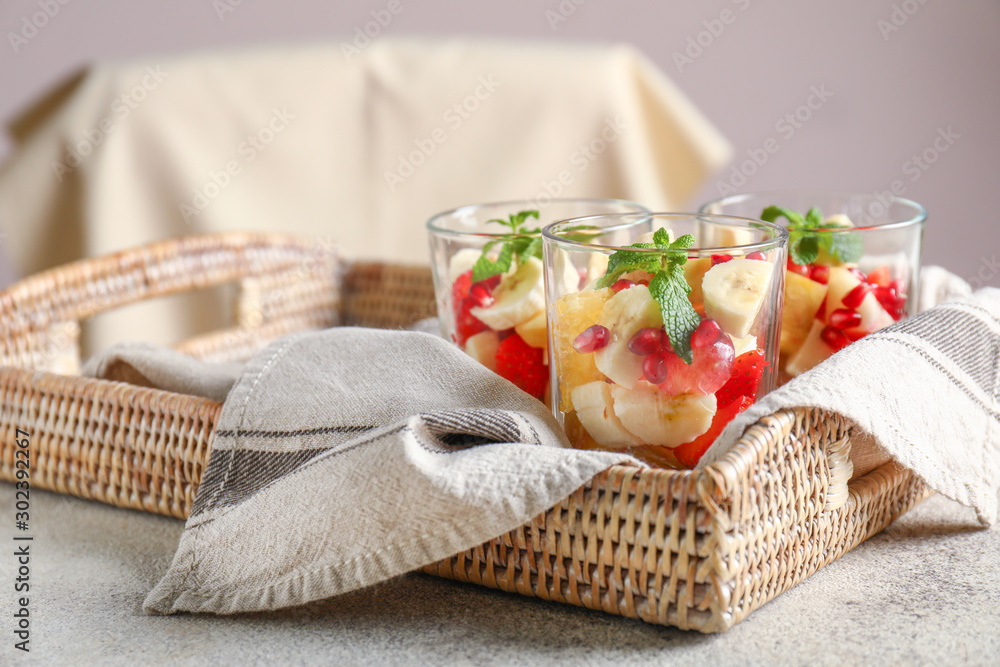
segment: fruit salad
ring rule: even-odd
[[[675,238],[665,228],[609,255],[603,275],[580,290],[565,290],[555,300],[552,316],[555,364],[559,387],[557,408],[571,442],[578,447],[628,451],[654,465],[692,468],[726,425],[757,399],[772,355],[767,353],[767,330],[778,299],[779,266],[785,263],[781,247],[768,252],[717,253],[707,257],[692,249],[696,239],[688,233]]]
[[[908,292],[905,280],[893,277],[892,268],[887,264],[878,264],[865,273],[858,266],[864,255],[864,238],[862,233],[850,230],[855,227],[849,216],[838,214],[824,218],[820,210],[814,206],[805,215],[772,205],[762,211],[761,219],[773,222],[784,217],[790,232],[780,344],[781,371],[786,379],[803,373],[851,343],[900,319],[906,314]]]

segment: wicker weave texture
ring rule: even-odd
[[[436,575],[663,624],[709,632],[724,631],[763,604],[882,529],[927,495],[926,487],[912,474],[890,463],[850,482],[850,426],[839,416],[803,409],[783,411],[755,423],[723,459],[698,471],[651,470],[618,466],[602,473],[553,508],[514,531],[424,569]],[[398,328],[435,312],[429,269],[368,263],[340,264],[326,245],[282,235],[229,234],[166,242],[105,258],[77,263],[25,280],[0,295],[0,439],[0,479],[13,480],[15,428],[28,427],[32,432],[33,482],[36,486],[119,506],[184,518],[189,512],[206,463],[221,403],[113,382],[60,375],[80,363],[73,333],[79,320],[104,309],[156,295],[239,280],[237,321],[231,329],[188,341],[177,348],[201,358],[220,361],[245,359],[279,335],[338,323]]]

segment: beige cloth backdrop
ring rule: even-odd
[[[423,223],[437,211],[474,202],[531,198],[543,205],[547,196],[613,196],[635,200],[653,209],[681,209],[707,176],[729,159],[730,147],[669,80],[628,47],[564,47],[459,41],[386,41],[346,50],[341,44],[178,57],[93,65],[26,112],[11,128],[17,147],[0,174],[0,224],[8,235],[7,255],[22,274],[166,237],[221,230],[280,230],[327,236],[339,241],[347,257],[374,257],[408,263],[429,261]],[[227,315],[223,295],[216,294],[186,303],[146,304],[96,319],[85,332],[90,351],[121,339],[167,343],[220,326]]]

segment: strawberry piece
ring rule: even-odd
[[[869,283],[877,287],[888,287],[891,281],[891,277],[889,267],[885,265],[882,265],[871,271],[868,275],[867,279]]]
[[[748,396],[743,396],[738,399],[717,410],[713,418],[712,424],[706,432],[694,440],[677,446],[673,450],[674,455],[680,463],[689,468],[693,468],[698,462],[707,449],[713,444],[727,424],[737,415],[753,404],[753,399]]]
[[[474,307],[492,304],[492,293],[501,280],[499,274],[473,284],[472,279],[472,270],[469,270],[458,276],[452,286],[452,301],[454,305],[455,333],[453,337],[458,345],[463,346],[468,338],[490,328],[471,314],[470,310]]]
[[[729,379],[716,393],[717,403],[720,410],[743,398],[748,398],[752,403],[756,398],[759,384],[763,373],[768,364],[760,350],[754,350],[740,355],[734,360],[732,372]]]
[[[517,333],[513,333],[504,339],[499,345],[496,356],[496,370],[498,374],[511,382],[527,393],[542,401],[549,378],[549,370],[543,361],[544,350],[528,345]]]
[[[472,298],[468,296],[455,303],[456,308],[455,319],[455,341],[458,345],[463,347],[468,338],[489,328],[487,325],[471,314],[471,308],[476,307],[476,301]]]

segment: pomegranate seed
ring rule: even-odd
[[[844,331],[844,333],[851,342],[859,340],[868,334],[868,332],[862,329],[855,328],[853,329],[849,329]]]
[[[888,266],[883,265],[875,269],[868,274],[868,282],[879,287],[888,287],[891,279]]]
[[[764,253],[757,251],[758,252],[753,252],[746,255],[746,259],[753,260],[759,260],[766,261],[766,256]]]
[[[602,348],[606,346],[610,340],[610,331],[604,325],[595,324],[590,327],[577,336],[573,343],[573,348],[579,353],[589,353]]]
[[[712,254],[711,257],[711,265],[715,266],[719,264],[727,262],[733,259],[732,255],[726,254]]]
[[[821,332],[821,337],[825,343],[831,347],[834,351],[838,351],[850,344],[850,340],[843,331],[832,326],[826,326]]]
[[[902,280],[894,280],[888,285],[892,288],[895,289],[898,294],[905,294],[906,290],[906,283]]]
[[[667,376],[667,366],[661,353],[654,353],[645,357],[643,364],[643,375],[648,382],[658,385],[665,381]]]
[[[805,277],[809,277],[810,273],[810,267],[807,265],[800,265],[795,263],[789,258],[786,263],[786,267],[788,271]]]
[[[638,330],[629,341],[628,346],[629,351],[637,355],[642,356],[650,355],[662,349],[663,345],[663,331],[658,328],[652,328],[649,327]]]
[[[855,309],[859,307],[871,289],[868,284],[864,282],[862,282],[845,295],[842,300],[843,306],[850,309]]]
[[[649,284],[649,280],[642,279],[644,280],[640,280],[635,284],[640,285],[647,286],[647,288]]]
[[[627,279],[620,279],[612,285],[612,290],[614,294],[616,294],[623,290],[633,286],[637,283]]]
[[[851,267],[847,270],[863,282],[867,282],[868,280],[867,276],[863,272],[856,268]]]
[[[858,312],[844,308],[840,308],[833,311],[830,315],[829,320],[829,324],[834,327],[841,330],[857,327],[862,322],[862,317]]]
[[[827,302],[825,297],[821,303],[819,308],[816,314],[816,318],[821,320],[825,320],[826,314],[826,306]]]
[[[821,284],[828,284],[830,270],[828,266],[819,265],[815,265],[811,268],[809,277],[814,281]]]
[[[718,323],[712,319],[704,319],[698,326],[693,333],[691,339],[691,348],[696,349],[705,348],[713,345],[722,337],[722,330]]]
[[[495,300],[489,287],[482,282],[479,282],[472,285],[469,292],[470,297],[476,305],[482,308],[486,308],[492,305]]]
[[[898,296],[895,290],[891,287],[880,287],[875,288],[873,291],[876,299],[885,310],[890,312],[897,308]]]

